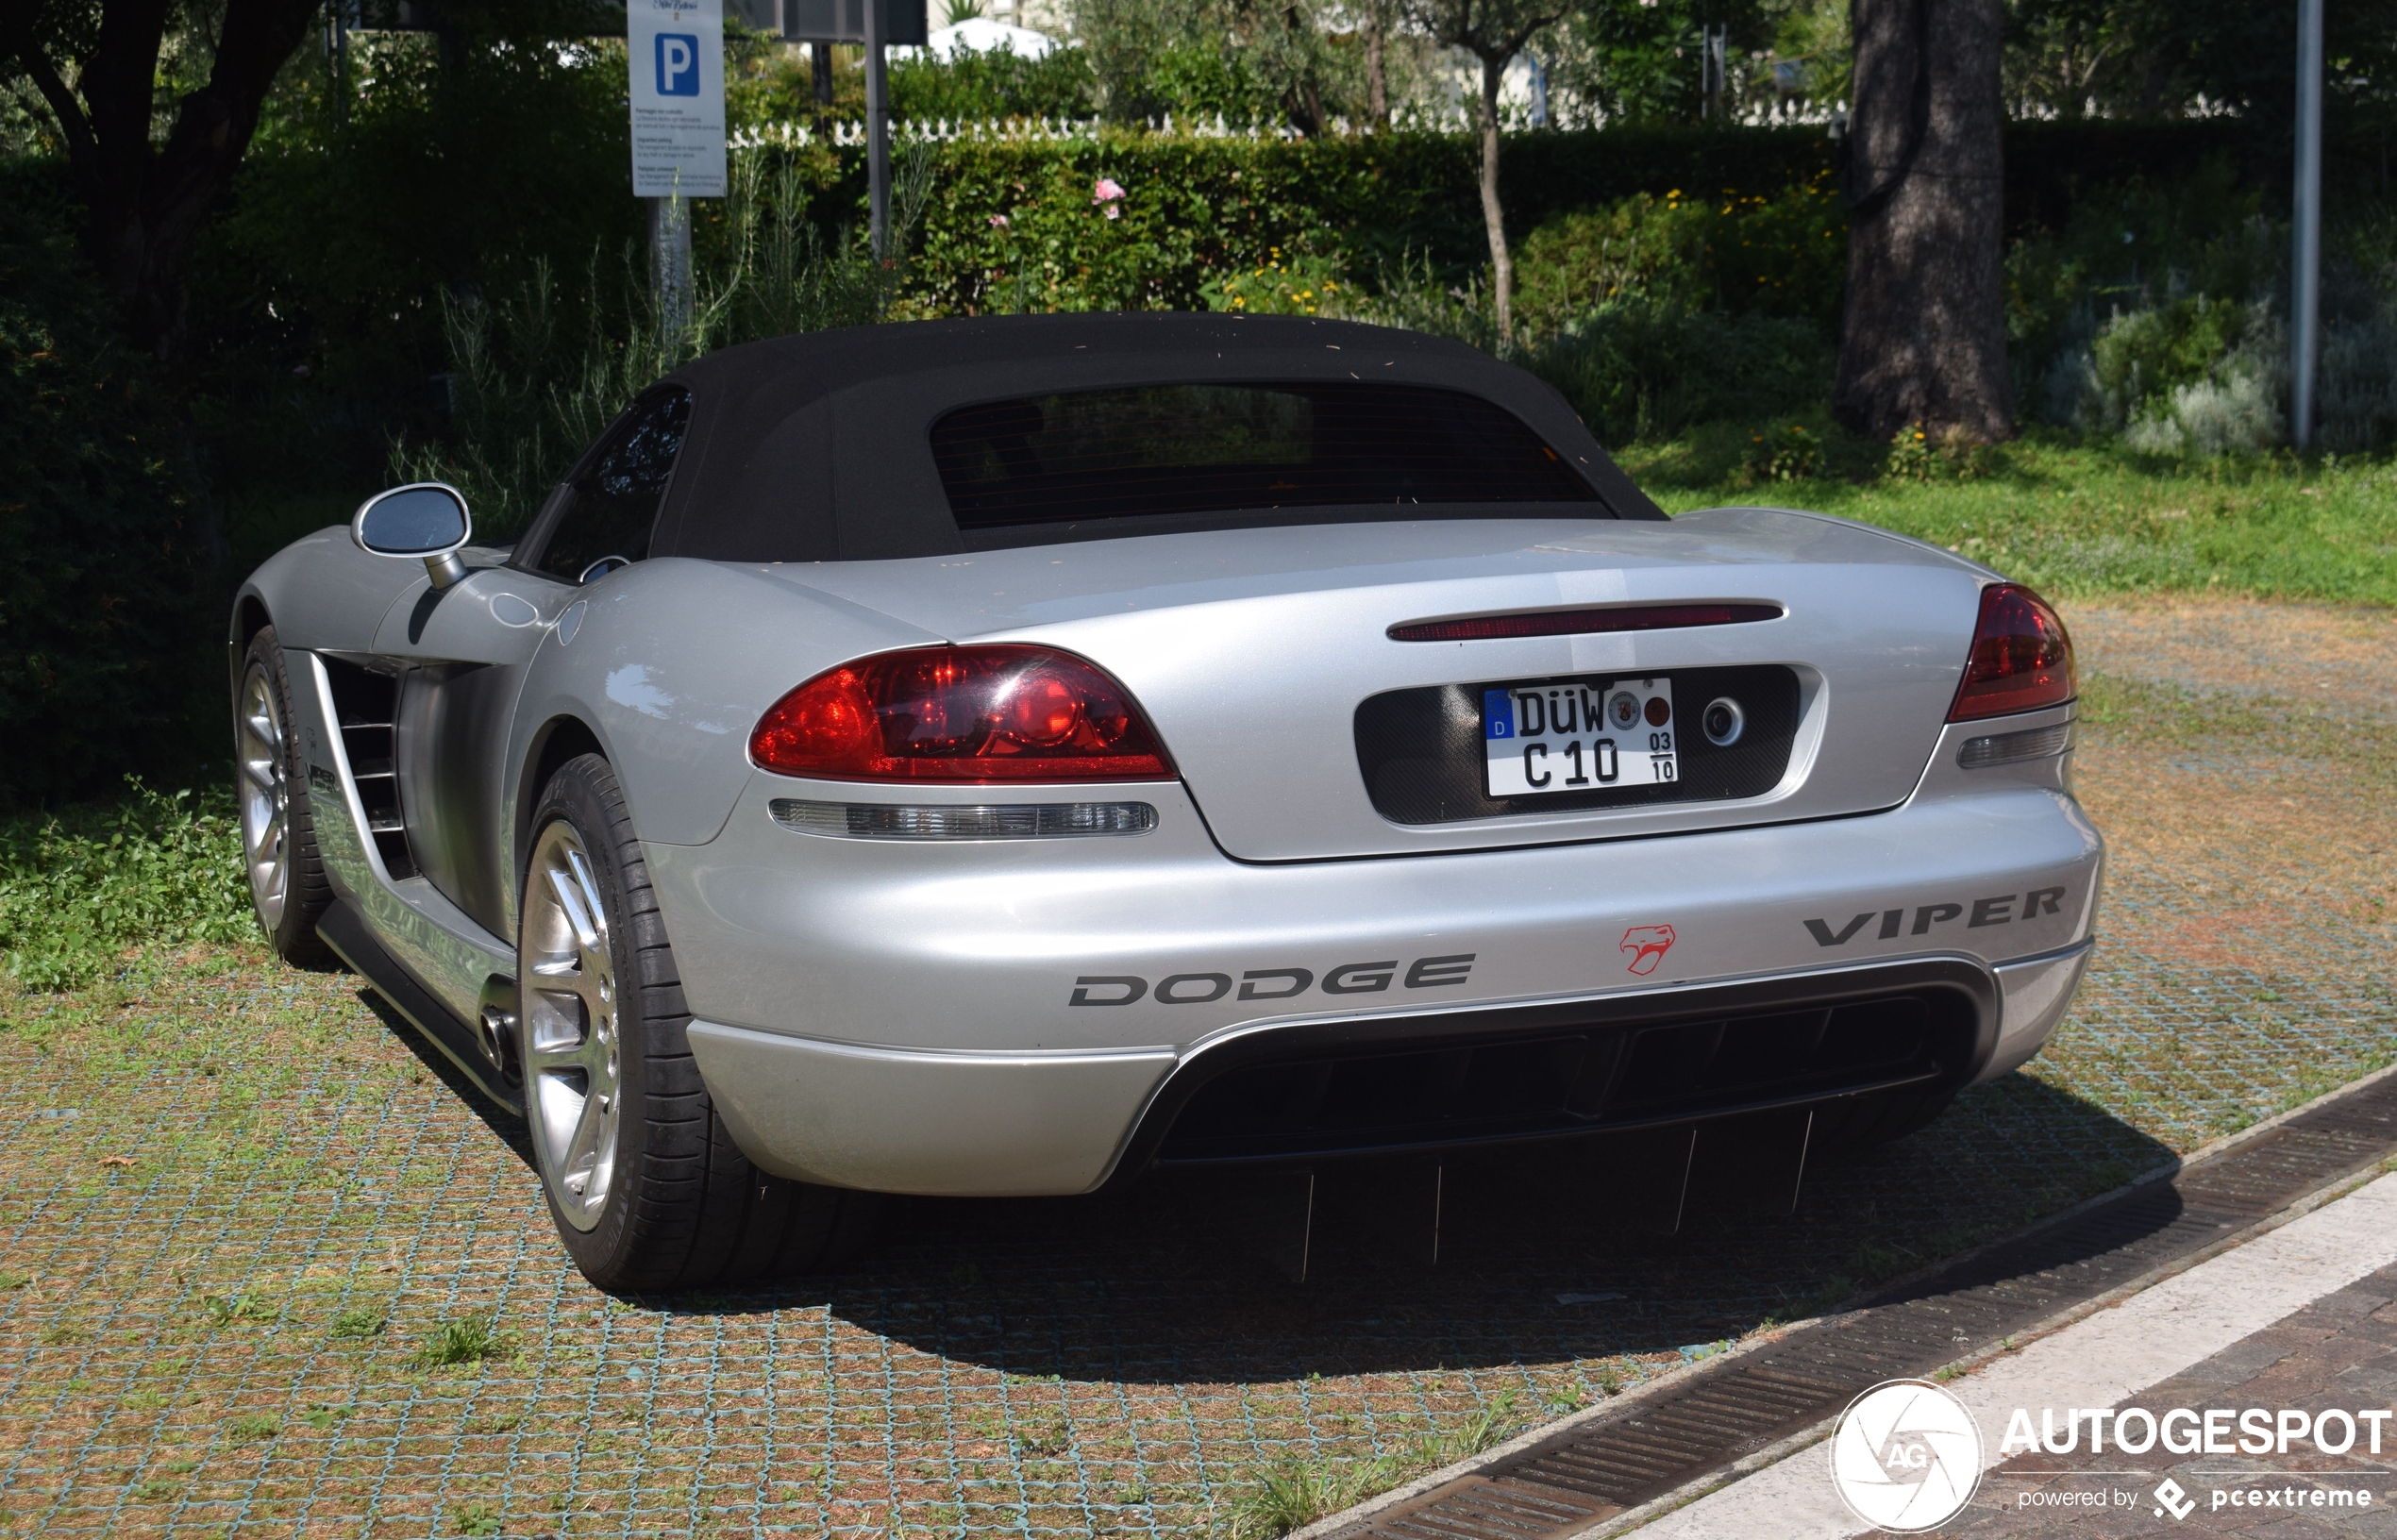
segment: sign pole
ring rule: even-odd
[[[878,261],[888,255],[890,175],[889,160],[889,111],[885,51],[888,28],[887,0],[865,0],[864,14],[871,250]]]
[[[688,334],[692,313],[692,262],[690,209],[687,200],[674,195],[648,198],[653,292],[658,301],[661,330],[668,343]]]
[[[628,0],[628,52],[633,193],[648,202],[652,288],[662,346],[677,355],[689,344],[694,295],[690,198],[727,193],[722,25],[723,0]]]
[[[2308,448],[2312,438],[2319,335],[2322,113],[2323,61],[2323,0],[2300,0],[2291,313],[2291,438],[2298,450]]]

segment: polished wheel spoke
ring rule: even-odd
[[[263,662],[253,662],[244,678],[237,724],[237,757],[241,776],[240,820],[254,902],[262,924],[271,930],[279,925],[289,895],[290,875],[286,850],[289,801],[287,742],[278,697]]]
[[[536,841],[527,889],[520,949],[524,1051],[528,1080],[527,1103],[544,1178],[559,1210],[577,1230],[596,1225],[611,1192],[621,1115],[621,1066],[613,965],[606,906],[594,870],[570,824],[561,821],[546,826]]]

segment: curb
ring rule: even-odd
[[[1753,1333],[1724,1351],[1647,1379],[1634,1387],[1561,1418],[1537,1425],[1499,1445],[1291,1532],[1285,1540],[1332,1540],[1394,1509],[1583,1426],[1615,1418],[1642,1400],[1779,1341],[1791,1331],[1859,1316],[1873,1308],[1869,1301],[1935,1276],[1998,1247],[2031,1237],[2252,1142],[2296,1119],[2397,1076],[2397,1063],[2389,1064],[2278,1113],[2163,1163],[2120,1184],[2025,1227],[1871,1287],[1839,1309]],[[1937,1371],[1964,1374],[2294,1220],[2380,1176],[2376,1165],[2335,1180],[2249,1225],[2012,1333],[2004,1342],[1952,1361]],[[1809,1427],[1648,1502],[1551,1538],[1563,1540],[1610,1540],[1818,1443],[1832,1431],[1835,1417]]]

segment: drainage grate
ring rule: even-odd
[[[1835,1415],[1853,1396],[1886,1379],[1922,1375],[2217,1242],[2397,1150],[2397,1076],[2327,1101],[2243,1144],[2068,1218],[1990,1247],[1931,1276],[1884,1290],[1860,1314],[1795,1331],[1778,1343],[1690,1375],[1615,1416],[1589,1421],[1337,1532],[1342,1540],[1537,1540],[1564,1536],[1665,1495]]]

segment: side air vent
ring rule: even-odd
[[[416,876],[418,869],[406,831],[396,764],[396,730],[399,678],[330,658],[325,659],[345,756],[371,833],[387,872],[394,880]]]

